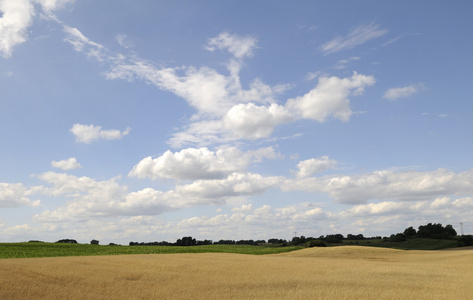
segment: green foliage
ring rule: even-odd
[[[393,234],[391,235],[389,240],[392,242],[402,242],[407,240],[407,239],[406,235],[402,233],[397,233],[399,234]]]
[[[458,247],[473,246],[473,236],[471,235],[462,235],[464,236],[460,236],[457,240],[457,243]]]
[[[184,237],[181,239],[179,239],[176,241],[176,245],[179,246],[195,246],[197,243],[196,239],[189,236],[190,237]]]
[[[408,238],[416,236],[417,232],[412,226],[407,228],[404,231],[404,235]]]
[[[307,242],[305,246],[308,247],[327,247],[327,244],[324,242],[320,240],[309,240],[311,241]]]
[[[344,238],[342,234],[334,234],[330,235],[326,235],[325,238],[323,238],[324,241],[331,244],[338,244],[342,243]]]
[[[453,225],[448,225],[444,227],[439,223],[428,223],[427,225],[419,226],[419,228],[417,232],[417,237],[423,238],[446,239],[450,239],[456,236],[457,236],[457,234],[455,230],[452,226]]]
[[[348,234],[346,238],[348,240],[363,240],[366,238],[362,235],[364,234],[358,234],[356,235],[352,234]]]
[[[63,243],[0,243],[0,258],[22,258],[45,257],[74,256],[118,255],[131,254],[161,254],[184,253],[232,253],[257,255],[274,254],[293,251],[303,248],[294,246],[282,247],[273,247],[242,245],[206,245],[189,247],[185,246],[119,246]]]
[[[77,241],[73,239],[62,239],[55,242],[58,243],[64,243],[73,244],[77,244]]]
[[[307,241],[306,237],[304,236],[300,236],[302,237],[293,237],[292,241],[290,242],[294,245],[301,245],[306,243]]]

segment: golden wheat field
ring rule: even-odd
[[[41,258],[0,260],[0,299],[215,299],[473,299],[473,250],[437,251],[407,251],[367,247],[345,246],[330,248],[310,248],[283,254],[258,256],[252,255],[208,253],[200,254],[171,254]]]

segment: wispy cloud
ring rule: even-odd
[[[249,36],[243,36],[236,34],[231,34],[227,32],[223,32],[216,37],[212,38],[208,40],[207,50],[212,51],[219,49],[223,50],[226,49],[231,53],[237,58],[251,57],[256,46],[257,41],[256,38]]]
[[[130,48],[134,47],[134,43],[130,40],[126,34],[117,34],[115,37],[116,40],[119,44],[120,45],[125,48]]]
[[[409,86],[403,87],[393,88],[389,89],[384,93],[383,97],[390,100],[396,100],[399,98],[407,97],[413,94],[417,93],[423,89],[425,89],[425,86],[421,83],[417,84],[414,84]]]
[[[321,46],[320,49],[325,55],[348,49],[351,49],[368,41],[372,39],[380,37],[387,33],[388,29],[380,29],[378,25],[372,23],[368,25],[361,25],[353,29],[345,36],[339,36]]]
[[[121,139],[123,136],[128,135],[132,128],[128,128],[124,131],[114,129],[108,130],[103,130],[101,126],[96,126],[92,124],[88,125],[78,124],[74,124],[70,131],[70,132],[74,134],[77,142],[86,143],[90,143],[93,141],[100,139],[112,140]]]

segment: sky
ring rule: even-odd
[[[310,237],[337,233],[384,236],[429,223],[452,224],[458,233],[473,234],[473,1],[254,1],[0,0],[0,242],[15,242],[33,240],[54,241],[71,237],[84,244],[95,238],[102,243],[173,241],[188,235],[200,240],[291,238],[296,235]]]

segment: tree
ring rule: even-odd
[[[62,239],[55,242],[58,243],[64,243],[77,244],[77,241],[73,239]]]
[[[463,235],[457,240],[458,247],[473,246],[473,236],[471,235]]]
[[[393,234],[391,235],[389,240],[392,242],[402,242],[407,240],[406,235],[403,233],[396,233],[398,234]]]
[[[354,234],[348,234],[347,236],[347,240],[362,240],[366,238],[362,235],[364,234],[352,235]]]
[[[407,228],[404,231],[404,235],[409,238],[409,237],[413,237],[416,236],[417,233],[415,229],[412,226]]]
[[[94,239],[92,240],[91,240],[90,244],[94,245],[98,245],[99,243],[99,241]]]
[[[306,237],[304,236],[300,236],[302,237],[293,237],[292,241],[290,242],[294,245],[297,245],[306,243],[307,241]]]
[[[330,243],[342,243],[343,238],[344,238],[342,234],[333,234],[331,235],[326,235],[324,239],[325,242]]]
[[[310,240],[310,241],[306,243],[306,247],[327,247],[326,243],[320,240]]]
[[[418,233],[417,231],[417,236],[423,238],[445,239],[450,239],[456,236],[457,234],[455,230],[453,229],[452,225],[448,225],[444,228],[441,223],[428,223],[427,225],[419,226]]]
[[[456,231],[451,224],[445,226],[444,232],[447,236],[451,236],[452,237],[457,236],[457,232]]]
[[[189,236],[190,237],[183,237],[182,239],[178,239],[176,242],[176,245],[179,246],[193,246],[197,244],[196,239]]]

